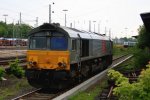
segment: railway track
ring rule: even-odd
[[[13,60],[17,58],[19,59],[26,58],[26,56],[16,56],[14,57],[0,57],[0,61],[7,60]]]
[[[25,94],[17,97],[11,100],[50,100],[60,94],[61,92],[56,91],[52,90],[47,90],[39,88],[40,89],[37,89],[28,93]]]
[[[0,65],[4,68],[8,68],[9,67],[9,63],[12,62],[14,62],[17,58],[19,61],[19,65],[23,67],[26,67],[26,56],[20,56],[16,57],[12,57],[0,58]]]
[[[75,87],[72,87],[69,89],[61,91],[51,91],[53,90],[49,91],[49,90],[47,91],[46,89],[46,91],[42,89],[38,89],[36,90],[25,94],[17,97],[11,100],[52,100],[50,99],[58,100],[65,99],[72,95],[78,91],[80,90],[84,90],[90,86],[90,85],[94,84],[94,81],[92,80],[97,80],[98,82],[98,78],[94,78],[94,77],[98,77],[100,78],[98,75],[100,74],[101,78],[106,74],[107,70],[118,65],[127,60],[128,57],[129,59],[129,56],[125,55],[124,56],[117,58],[116,58],[113,60],[113,64],[112,65],[108,67],[109,68],[105,70],[100,73],[99,74],[94,76],[87,80],[86,80],[80,84],[75,85]]]
[[[27,48],[27,46],[0,46],[0,49],[3,50],[26,50]]]

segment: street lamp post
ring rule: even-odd
[[[66,22],[67,24],[66,17],[66,12],[69,10],[65,9],[63,10],[65,13],[65,28],[66,26]]]
[[[95,22],[97,21],[93,21],[94,25],[94,33],[95,31]]]
[[[101,22],[102,21],[99,21],[98,26],[98,33],[100,34],[101,33],[100,31],[101,27],[100,29],[101,24],[100,26]]]
[[[5,24],[7,24],[7,22],[6,17],[9,15],[5,14],[3,15],[5,18]]]
[[[49,23],[51,23],[51,4],[49,4]]]
[[[126,37],[125,35],[126,39],[128,36],[127,37],[127,32],[128,28],[127,27],[123,28],[125,29],[125,33]]]
[[[52,21],[52,17],[51,19],[52,14],[51,13],[55,11],[51,11],[51,4],[49,4],[49,23],[53,22]],[[54,5],[56,3],[53,2],[52,4]]]

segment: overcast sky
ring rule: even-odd
[[[4,21],[4,14],[8,14],[7,21],[7,23],[12,23],[13,21],[16,22],[19,20],[19,14],[21,11],[22,15],[22,20],[23,22],[31,25],[34,26],[36,17],[40,18],[39,19],[39,25],[43,24],[41,23],[49,22],[49,10],[48,12],[49,4],[53,5],[52,6],[52,11],[54,11],[54,13],[52,13],[52,22],[58,22],[62,25],[64,25],[64,17],[65,13],[61,10],[65,9],[69,10],[66,12],[67,18],[67,26],[71,26],[70,25],[71,22],[74,28],[74,22],[75,24],[75,28],[79,29],[88,30],[89,30],[89,20],[91,20],[92,22],[92,26],[91,28],[93,32],[94,30],[94,23],[93,21],[97,21],[95,23],[95,31],[98,32],[98,22],[100,25],[100,33],[104,34],[105,33],[105,29],[107,30],[107,34],[108,36],[108,31],[111,30],[112,37],[122,37],[126,36],[131,37],[129,36],[137,35],[137,30],[139,26],[143,24],[143,23],[140,17],[140,13],[149,12],[150,12],[150,0],[0,0],[0,21]],[[52,3],[54,2],[55,4],[52,4]]]

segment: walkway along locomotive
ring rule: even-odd
[[[27,58],[28,64],[26,70],[26,76],[30,84],[35,87],[46,88],[59,88],[64,85],[61,84],[71,81],[77,80],[88,76],[96,71],[105,69],[106,67],[112,63],[112,42],[108,37],[95,33],[83,31],[72,28],[64,27],[57,24],[44,24],[34,29],[30,32],[28,37],[29,41],[29,43],[27,53]]]

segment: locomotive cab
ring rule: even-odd
[[[66,47],[68,47],[67,44],[68,44],[67,42],[67,38],[64,33],[49,31],[44,31],[42,32],[35,33],[29,37],[29,43],[30,41],[29,45],[29,49],[34,50],[39,50],[37,49],[42,50],[40,49],[45,50],[43,49],[48,50],[63,50],[61,51],[69,49]]]
[[[69,71],[69,62],[68,41],[68,36],[67,38],[66,34],[60,32],[48,30],[44,31],[40,31],[30,35],[29,38],[29,43],[27,55],[28,63],[28,68],[35,69],[33,68],[40,69],[55,69],[59,70],[63,68],[64,69],[68,69]]]

